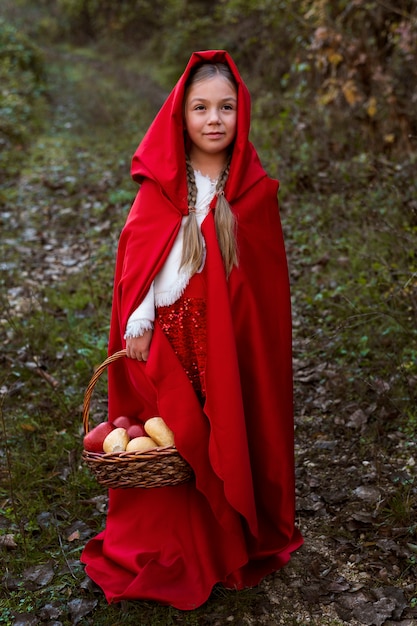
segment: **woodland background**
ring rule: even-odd
[[[0,470],[0,624],[127,624],[146,626],[154,624],[300,624],[403,624],[417,624],[417,526],[416,437],[417,415],[417,3],[413,0],[122,0],[3,0],[0,9],[0,217],[2,254],[0,260],[1,419]],[[115,251],[119,233],[136,190],[129,176],[130,159],[140,139],[195,49],[224,48],[232,54],[253,96],[252,138],[269,173],[281,181],[280,202],[291,274],[293,305],[297,491],[297,520],[307,542],[286,569],[266,579],[258,589],[229,594],[217,588],[205,606],[189,614],[141,602],[111,608],[85,578],[78,559],[85,541],[103,526],[107,497],[80,462],[82,396],[95,366],[105,358]],[[93,421],[105,420],[105,383],[96,389]]]

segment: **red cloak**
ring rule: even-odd
[[[227,62],[238,84],[238,110],[237,131],[225,194],[236,216],[239,266],[226,278],[216,236],[212,210],[201,225],[207,248],[205,272],[207,283],[207,328],[206,401],[203,409],[171,345],[156,321],[149,358],[146,363],[121,358],[109,367],[109,418],[124,414],[145,418],[159,413],[174,432],[177,449],[194,469],[195,481],[174,487],[111,490],[106,529],[88,543],[82,556],[88,575],[101,587],[110,603],[125,599],[150,599],[182,609],[193,609],[206,601],[215,583],[239,589],[257,584],[263,577],[285,565],[293,551],[302,544],[301,534],[295,529],[290,295],[287,265],[277,202],[278,182],[268,178],[248,137],[250,122],[250,95],[229,55],[224,51],[194,52],[184,72],[137,149],[132,162],[132,177],[142,184],[121,235],[117,258],[109,347],[110,354],[124,348],[123,337],[129,315],[137,308],[162,266],[179,230],[182,217],[188,213],[182,104],[186,81],[191,69],[202,61]]]

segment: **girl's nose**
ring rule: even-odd
[[[220,122],[220,118],[218,109],[216,108],[212,108],[214,109],[210,109],[209,114],[209,123],[214,123],[216,124]]]

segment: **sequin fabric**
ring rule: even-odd
[[[188,376],[199,399],[203,403],[205,396],[205,383],[204,379],[206,360],[206,303],[204,298],[189,298],[185,294],[174,303],[168,306],[158,307],[156,312],[159,323],[170,342],[187,375]]]

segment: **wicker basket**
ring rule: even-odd
[[[147,488],[177,485],[192,479],[192,471],[190,466],[179,454],[175,447],[170,446],[150,450],[146,452],[95,453],[83,450],[82,458],[99,483],[106,488],[127,488],[138,487]],[[122,350],[107,358],[95,371],[85,392],[83,408],[83,425],[85,435],[89,430],[89,418],[90,400],[95,384],[108,365],[120,358],[126,356],[126,351]]]

